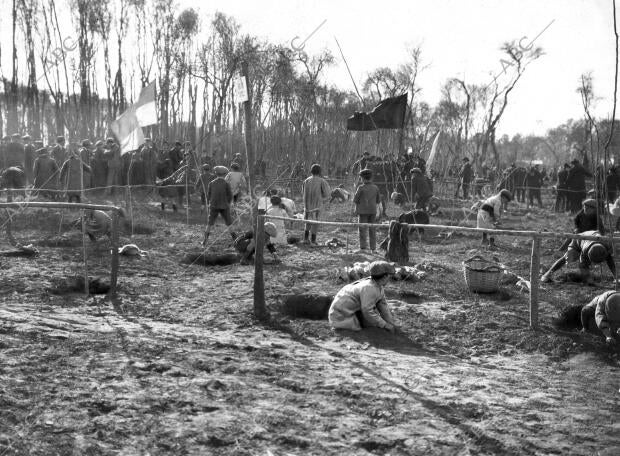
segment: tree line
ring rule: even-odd
[[[338,60],[328,49],[312,56],[246,33],[234,18],[217,11],[212,17],[201,16],[192,8],[180,9],[174,0],[65,0],[12,0],[10,17],[11,43],[0,42],[0,56],[10,54],[10,66],[0,64],[2,91],[0,95],[0,136],[17,132],[53,142],[55,136],[65,136],[76,142],[85,139],[101,139],[109,136],[109,123],[126,109],[145,85],[156,79],[159,124],[148,129],[155,142],[190,140],[201,154],[224,160],[243,150],[245,118],[234,83],[247,67],[248,93],[251,102],[254,156],[272,164],[321,162],[329,167],[353,163],[365,149],[374,155],[395,157],[410,148],[427,155],[436,132],[442,131],[439,156],[434,167],[444,171],[467,155],[478,166],[505,166],[514,161],[550,157],[549,163],[557,166],[572,156],[597,162],[611,121],[594,119],[589,112],[595,99],[591,75],[583,74],[576,95],[581,97],[584,108],[584,119],[570,120],[540,136],[496,137],[497,128],[526,69],[544,54],[544,49],[515,40],[500,44],[502,71],[485,86],[454,77],[443,83],[439,102],[434,107],[423,101],[418,76],[426,69],[421,46],[408,48],[402,64],[394,68],[380,67],[366,74],[358,92],[339,89],[326,80],[325,70]],[[404,129],[372,132],[347,132],[345,119],[357,111],[370,111],[381,99],[409,92],[409,101]],[[610,143],[615,156],[619,152],[617,140]]]

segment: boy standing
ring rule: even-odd
[[[359,218],[359,223],[375,223],[377,207],[380,201],[380,194],[379,189],[376,185],[372,183],[372,171],[369,169],[365,169],[359,172],[363,184],[358,187],[354,196],[354,200],[356,212]],[[375,228],[359,227],[360,250],[368,250],[368,237],[370,237],[370,249],[373,253],[376,249],[376,232]]]
[[[311,168],[311,176],[304,181],[303,188],[304,216],[305,220],[319,220],[320,213],[324,202],[330,197],[331,193],[330,187],[326,180],[320,177],[321,171],[321,167],[317,164],[313,164]],[[317,245],[316,236],[317,238],[318,225],[314,224],[306,224],[304,235],[304,244],[309,243],[309,237],[311,232],[311,243]]]
[[[229,172],[227,168],[223,166],[216,166],[214,170],[216,178],[209,183],[207,190],[207,199],[209,203],[209,213],[207,227],[204,235],[203,246],[206,246],[211,229],[218,215],[221,214],[228,228],[232,225],[231,207],[230,206],[233,199],[232,191],[230,186],[224,178]],[[237,236],[231,230],[231,235],[234,241]]]

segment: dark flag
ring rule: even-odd
[[[355,112],[354,115],[347,119],[347,130],[362,131],[368,131],[378,129],[397,129],[403,127],[407,104],[408,94],[404,94],[397,97],[388,98],[380,102],[370,113],[360,112]]]

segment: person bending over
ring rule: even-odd
[[[620,336],[620,292],[612,291],[608,291],[597,296],[589,303],[582,308],[581,313],[582,331],[601,332],[605,338],[607,344],[615,344]]]
[[[392,333],[396,331],[397,327],[387,304],[384,292],[384,287],[395,272],[394,266],[385,261],[376,261],[370,264],[370,277],[365,278],[344,286],[336,295],[331,304],[328,315],[329,322],[334,329],[347,329],[359,332],[363,327],[377,327],[385,329]]]
[[[582,280],[586,284],[593,284],[589,266],[601,263],[605,261],[614,277],[616,273],[616,269],[611,247],[608,243],[603,241],[601,234],[595,230],[582,232],[582,235],[601,237],[601,241],[593,240],[573,239],[570,244],[564,256],[557,260],[545,274],[541,278],[541,282],[546,283],[553,282],[552,274],[568,263],[578,262]]]
[[[508,190],[504,189],[498,193],[488,198],[482,202],[477,214],[477,228],[495,229],[499,222],[502,205],[507,205],[512,199],[512,195]],[[482,245],[489,245],[489,247],[494,248],[495,246],[495,239],[491,236],[487,241],[487,233],[483,233],[482,238]]]
[[[256,245],[254,237],[254,232],[250,230],[240,235],[235,239],[234,244],[235,249],[242,255],[241,264],[248,264],[253,261]],[[280,260],[277,254],[275,245],[271,242],[271,238],[275,238],[277,235],[277,230],[275,225],[271,222],[266,222],[264,225],[265,241],[265,248],[267,248],[272,255],[275,261],[279,262]]]

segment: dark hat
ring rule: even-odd
[[[373,173],[374,172],[370,169],[366,168],[359,172],[359,175],[362,177],[372,177]]]
[[[611,321],[616,322],[620,321],[620,293],[614,293],[608,297],[605,303],[606,317]]]
[[[64,143],[65,141],[65,140],[64,136],[57,136],[56,139],[57,143],[62,143],[60,142]]]
[[[90,141],[91,140],[85,139],[83,141],[82,139],[81,146],[84,147],[90,147],[92,145]]]
[[[39,148],[36,152],[37,152],[37,154],[41,155],[47,153],[47,148],[43,147]]]
[[[420,168],[416,167],[415,167],[410,170],[411,175],[412,174],[417,173],[422,174],[422,172]]]
[[[395,267],[391,264],[385,261],[375,261],[370,264],[369,271],[372,276],[379,276],[389,274],[395,274]]]
[[[369,155],[371,154],[367,151],[365,151],[364,150],[363,155]]]
[[[510,202],[513,198],[511,192],[506,189],[502,189],[500,192],[500,196],[507,199]]]
[[[464,157],[462,160],[462,161],[467,162],[469,162],[469,158],[468,157]]]
[[[603,262],[607,258],[608,254],[607,248],[600,243],[594,243],[588,250],[588,257],[592,264],[597,264]]]
[[[574,159],[569,163],[574,164],[579,164],[579,160],[575,159]]]
[[[240,165],[236,162],[233,162],[231,165],[231,169],[236,170],[234,171],[238,171],[240,169]]]
[[[179,141],[175,141],[175,145],[178,146],[182,146],[183,144]]]

